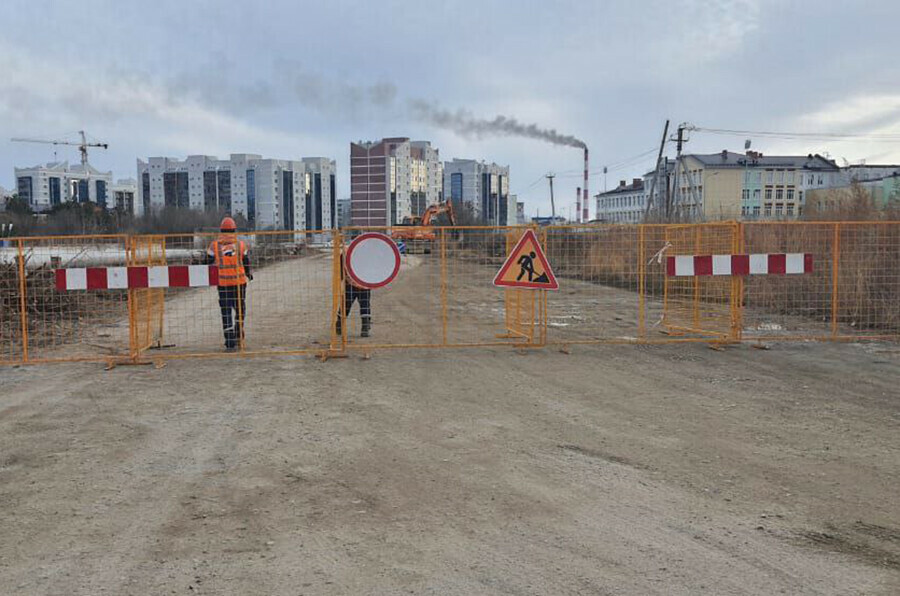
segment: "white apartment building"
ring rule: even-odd
[[[412,141],[410,145],[410,207],[413,215],[422,215],[428,206],[441,202],[443,191],[443,166],[437,149],[432,148],[429,141]]]
[[[501,225],[515,225],[517,220],[515,198],[509,195],[509,167],[477,160],[456,158],[444,163],[444,185],[443,196],[447,197],[458,208],[463,207],[469,209],[478,219],[486,224]]]
[[[211,211],[244,216],[254,229],[330,229],[333,225],[335,182],[335,161],[325,158],[308,158],[300,160],[269,159],[255,154],[231,154],[228,160],[220,160],[214,156],[192,155],[183,160],[164,157],[152,157],[145,161],[138,159],[137,164],[139,199],[134,209],[138,215],[166,207]]]
[[[336,203],[337,211],[337,227],[342,228],[351,226],[351,201],[348,197],[343,199],[338,199]]]
[[[615,189],[595,195],[596,205],[596,219],[602,222],[621,223],[640,223],[643,219],[647,204],[647,195],[650,189],[646,189],[644,179],[634,178],[630,184],[625,180],[621,180],[619,184]]]
[[[350,148],[351,170],[351,223],[355,226],[387,226],[399,224],[408,216],[421,215],[428,206],[441,201],[443,173],[438,151],[427,141],[411,141],[406,137],[393,137],[375,141],[351,143]]]
[[[109,193],[109,207],[131,214],[133,214],[137,195],[137,184],[136,179],[120,179],[110,186]]]
[[[39,212],[46,211],[65,202],[92,202],[104,207],[113,207],[109,200],[109,188],[112,183],[112,172],[102,172],[89,165],[71,165],[66,161],[49,163],[28,168],[14,168],[18,196],[27,202],[34,211]]]

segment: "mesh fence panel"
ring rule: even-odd
[[[56,289],[55,269],[125,266],[129,257],[128,238],[124,236],[25,238],[21,242],[24,259],[25,285],[25,317],[27,321],[27,338],[28,358],[33,361],[52,360],[93,359],[128,355],[130,348],[129,303],[127,290],[62,292]]]
[[[491,283],[526,228],[434,228],[406,246],[398,277],[388,286],[371,291],[371,337],[362,337],[360,302],[356,299],[339,334],[335,324],[346,307],[348,295],[341,269],[341,254],[363,230],[263,232],[240,234],[248,253],[252,278],[241,296],[239,353],[288,353],[387,347],[432,347],[585,343],[799,339],[897,338],[900,329],[900,222],[848,222],[736,223],[556,226],[535,230],[561,287],[556,291],[496,287]],[[56,273],[79,267],[207,265],[209,248],[217,232],[174,235],[61,237],[9,239],[0,248],[0,364],[32,361],[170,358],[216,354],[224,351],[225,333],[219,287],[147,287],[127,289],[57,289]],[[813,271],[798,275],[667,276],[668,256],[804,253],[812,255]]]

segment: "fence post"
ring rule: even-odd
[[[699,330],[701,325],[700,320],[700,276],[694,276],[692,281],[693,285],[693,293],[692,326],[695,331]],[[694,255],[703,254],[702,249],[702,235],[703,229],[702,224],[694,224],[695,235],[694,242]]]
[[[744,278],[740,276],[732,276],[732,339],[739,341],[742,339],[743,321],[743,300]],[[732,254],[743,254],[744,227],[743,222],[734,222],[733,227],[733,231]]]
[[[638,315],[638,333],[639,337],[645,337],[645,277],[646,271],[644,238],[645,236],[645,228],[644,224],[638,224],[638,243],[639,241],[638,254],[639,310]]]
[[[442,346],[448,346],[448,311],[447,282],[446,236],[444,227],[440,227],[440,244],[441,274],[441,286],[440,290],[441,294],[442,322]]]
[[[22,350],[23,362],[29,362],[28,341],[27,308],[26,294],[27,290],[24,251],[24,239],[19,238],[17,242],[18,248],[18,262],[19,286]]]
[[[329,335],[331,339],[330,348],[333,352],[336,348],[336,343],[340,342],[340,351],[345,350],[348,324],[344,310],[343,289],[342,253],[343,243],[342,235],[339,229],[333,229],[332,234],[333,253],[332,258],[332,307],[331,311]],[[341,321],[341,331],[339,338],[336,332],[337,319]]]
[[[840,223],[834,223],[832,251],[832,293],[831,297],[832,315],[832,319],[831,323],[832,329],[832,337],[836,338],[838,334],[838,313],[839,273],[840,251]]]
[[[129,288],[127,291],[127,300],[129,319],[129,347],[131,359],[136,362],[139,356],[136,319],[137,305],[136,290]],[[135,264],[136,254],[136,239],[130,235],[126,237],[126,266],[130,266]]]

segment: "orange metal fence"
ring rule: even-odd
[[[561,286],[558,291],[495,288],[491,281],[525,228],[472,227],[435,229],[434,239],[409,245],[396,281],[371,293],[372,336],[361,338],[358,301],[347,314],[340,255],[359,230],[254,232],[240,235],[249,248],[252,276],[246,294],[244,335],[237,354],[326,353],[396,347],[447,347],[509,345],[537,347],[551,344],[766,340],[837,340],[900,337],[900,222],[776,223],[725,222],[697,224],[554,226],[536,230]],[[215,233],[190,235],[33,237],[9,239],[0,249],[0,363],[94,360],[137,361],[222,354],[224,346],[221,315],[216,287],[57,291],[54,271],[59,268],[137,265],[178,265],[203,263]],[[666,257],[678,255],[772,253],[811,253],[815,270],[802,275],[778,275],[671,277],[666,276]],[[337,318],[347,321],[338,330]]]

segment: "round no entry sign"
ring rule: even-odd
[[[391,238],[385,234],[370,232],[361,235],[354,239],[347,248],[345,259],[345,265],[347,274],[355,285],[362,288],[371,289],[382,287],[390,283],[398,274],[401,262],[399,249]]]

